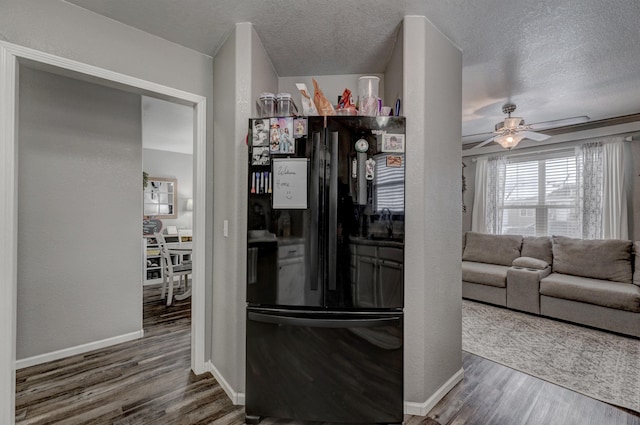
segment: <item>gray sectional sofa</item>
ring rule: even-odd
[[[628,335],[640,337],[640,258],[634,266],[635,252],[640,252],[640,243],[622,240],[584,240],[556,236],[548,237],[525,237],[518,235],[492,235],[473,232],[467,232],[464,236],[462,258],[462,290],[463,298],[485,302],[530,313],[559,319]]]

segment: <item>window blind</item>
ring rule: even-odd
[[[380,211],[386,207],[393,212],[404,212],[404,156],[401,167],[391,167],[387,166],[387,155],[383,154],[374,156],[375,162],[374,186],[375,194],[375,210]]]
[[[521,234],[529,236],[558,235],[573,237],[580,237],[578,184],[577,173],[577,159],[573,149],[545,155],[507,158],[502,216],[502,234]]]

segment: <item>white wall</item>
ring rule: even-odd
[[[19,122],[18,239],[17,360],[24,359],[97,341],[121,336],[142,330],[141,253],[140,222],[142,201],[140,175],[142,156],[140,111],[140,96],[22,67],[20,71]]]
[[[404,18],[404,114],[407,119],[406,151],[407,165],[405,271],[405,398],[411,405],[411,413],[426,413],[446,392],[449,386],[462,378],[461,345],[461,271],[460,266],[461,234],[460,161],[462,56],[460,50],[447,39],[424,17],[413,16]]]
[[[186,211],[186,203],[188,198],[193,198],[193,155],[186,154],[154,149],[148,149],[144,148],[142,158],[142,170],[146,171],[152,177],[176,178],[178,191],[177,196],[177,219],[162,219],[164,229],[170,225],[176,226],[180,229],[192,229],[192,221],[193,215],[192,211]]]

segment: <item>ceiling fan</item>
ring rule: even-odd
[[[507,118],[503,121],[495,125],[495,129],[492,136],[488,139],[478,144],[471,149],[479,148],[493,141],[499,144],[506,149],[513,149],[521,140],[526,138],[537,141],[543,141],[551,137],[551,136],[531,130],[541,130],[582,123],[590,120],[589,116],[581,116],[557,120],[548,121],[527,125],[522,117],[511,117],[511,115],[516,109],[516,104],[507,103],[502,108],[503,113],[507,114]]]

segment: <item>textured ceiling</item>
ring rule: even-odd
[[[495,124],[503,119],[502,105],[508,101],[518,104],[517,116],[522,116],[530,123],[586,115],[596,120],[640,112],[640,0],[477,0],[473,1],[453,0],[188,0],[68,0],[74,4],[211,56],[215,54],[237,22],[252,22],[280,76],[381,73],[385,68],[404,15],[424,15],[463,51],[463,110],[462,135],[490,132]]]

